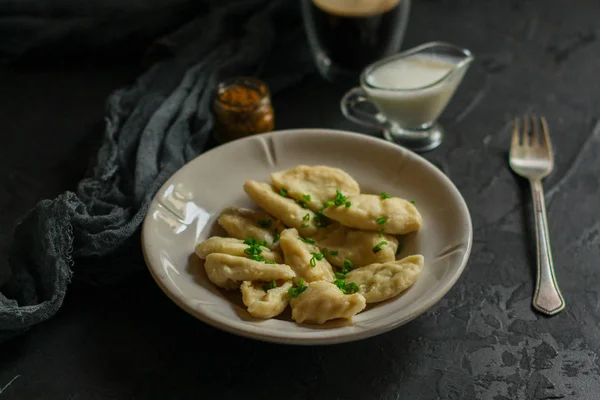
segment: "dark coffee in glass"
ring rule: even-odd
[[[395,53],[400,49],[407,23],[410,6],[410,0],[302,0],[305,25],[309,40],[318,69],[324,77],[332,81],[351,82],[357,80],[363,68],[375,61]]]

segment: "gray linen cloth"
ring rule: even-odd
[[[130,260],[103,262],[104,258],[116,253],[140,252],[138,231],[152,197],[166,179],[187,162],[201,153],[206,146],[213,125],[209,107],[214,88],[219,79],[239,75],[257,75],[263,77],[275,92],[296,82],[313,68],[306,45],[297,4],[291,1],[242,0],[221,5],[205,4],[206,9],[177,30],[156,42],[152,54],[160,56],[161,60],[151,65],[132,86],[115,92],[108,98],[104,136],[93,167],[73,192],[66,192],[55,199],[42,201],[22,219],[16,228],[8,264],[10,271],[8,281],[0,284],[0,342],[24,332],[30,327],[51,318],[61,307],[69,283],[74,277],[94,284],[118,283],[143,267],[143,262]],[[92,18],[73,21],[41,18],[36,14],[11,20],[6,17],[6,1],[0,0],[0,33],[20,32],[25,54],[37,48],[60,47],[52,40],[82,35],[84,28],[96,28],[99,22]],[[13,42],[0,42],[0,56],[8,57],[17,55],[19,47]],[[136,27],[113,27],[110,34],[116,40],[119,32],[125,37]],[[137,31],[151,32],[154,28],[145,21]],[[36,2],[27,1],[13,5],[36,7]],[[105,44],[111,37],[95,40]],[[178,13],[173,17],[178,21],[183,17]]]

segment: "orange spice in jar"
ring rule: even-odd
[[[226,80],[218,84],[213,105],[215,139],[222,143],[251,135],[274,130],[274,113],[267,85],[259,79],[247,77],[239,77]]]

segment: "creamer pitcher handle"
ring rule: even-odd
[[[347,119],[364,126],[371,128],[384,128],[386,125],[386,120],[377,110],[376,106],[368,99],[364,90],[359,87],[355,87],[347,92],[343,97],[340,104],[342,113]],[[361,109],[360,105],[369,104],[372,111]]]

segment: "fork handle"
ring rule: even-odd
[[[533,303],[533,307],[537,310],[548,315],[554,315],[565,309],[565,302],[559,289],[555,274],[552,257],[550,243],[543,189],[541,180],[530,180],[534,209],[537,246],[537,279]]]

